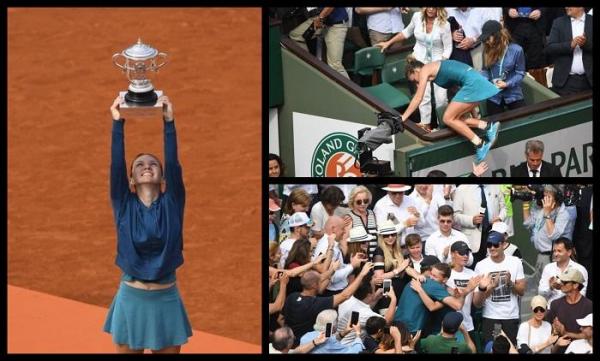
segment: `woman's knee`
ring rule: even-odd
[[[176,354],[180,353],[181,345],[176,345],[178,346],[171,346],[158,350],[152,350],[152,353],[157,353],[157,354],[161,353],[168,354]]]
[[[125,344],[116,344],[117,353],[143,353],[145,349],[137,350],[129,348],[129,346]]]

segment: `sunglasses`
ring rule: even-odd
[[[500,246],[500,244],[487,243],[487,248],[499,248]]]
[[[457,250],[459,251],[455,251],[461,256],[465,256],[469,254],[469,251],[467,250]]]
[[[354,202],[358,205],[367,205],[371,202],[367,199],[364,200],[360,199],[358,200],[357,200]]]
[[[394,237],[396,236],[395,232],[394,234],[386,234],[382,235],[381,234],[382,238],[387,238]]]
[[[545,313],[546,311],[547,310],[542,307],[537,307],[532,311],[535,313]]]
[[[445,223],[443,224],[449,223],[447,224],[452,223],[454,222],[451,220],[440,220],[439,223]]]
[[[393,196],[403,195],[405,193],[403,192],[391,192],[389,193]]]

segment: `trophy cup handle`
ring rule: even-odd
[[[167,59],[167,54],[162,52],[161,52],[156,56],[161,57],[162,55],[163,59],[163,62],[157,65],[155,69],[157,70],[159,69],[167,63],[166,57]]]
[[[114,64],[118,67],[125,71],[126,69],[124,65],[119,64],[117,60],[119,56],[123,56],[122,55],[121,53],[115,53],[112,58]]]

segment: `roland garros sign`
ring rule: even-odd
[[[355,151],[357,139],[349,134],[339,132],[335,132],[323,138],[316,147],[313,154],[311,164],[311,177],[357,177],[361,175],[355,163]]]
[[[360,176],[359,170],[355,165],[355,152],[357,141],[357,133],[360,129],[374,126],[360,122],[337,119],[316,115],[294,112],[292,113],[294,176],[299,177],[349,177]],[[373,156],[382,160],[393,160],[394,143],[382,145],[373,152]],[[279,144],[284,148],[288,145]],[[375,123],[375,115],[372,119]],[[269,133],[270,137],[275,136]],[[283,139],[287,139],[284,135]]]

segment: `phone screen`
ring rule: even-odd
[[[500,335],[502,327],[501,324],[497,323],[494,324],[493,336],[494,338]]]
[[[330,337],[332,332],[332,323],[328,323],[326,324],[325,337]]]
[[[355,311],[353,311],[351,317],[351,325],[354,325],[358,323],[359,319],[359,312]]]
[[[383,292],[386,293],[390,291],[391,284],[391,280],[387,279],[383,281]]]

